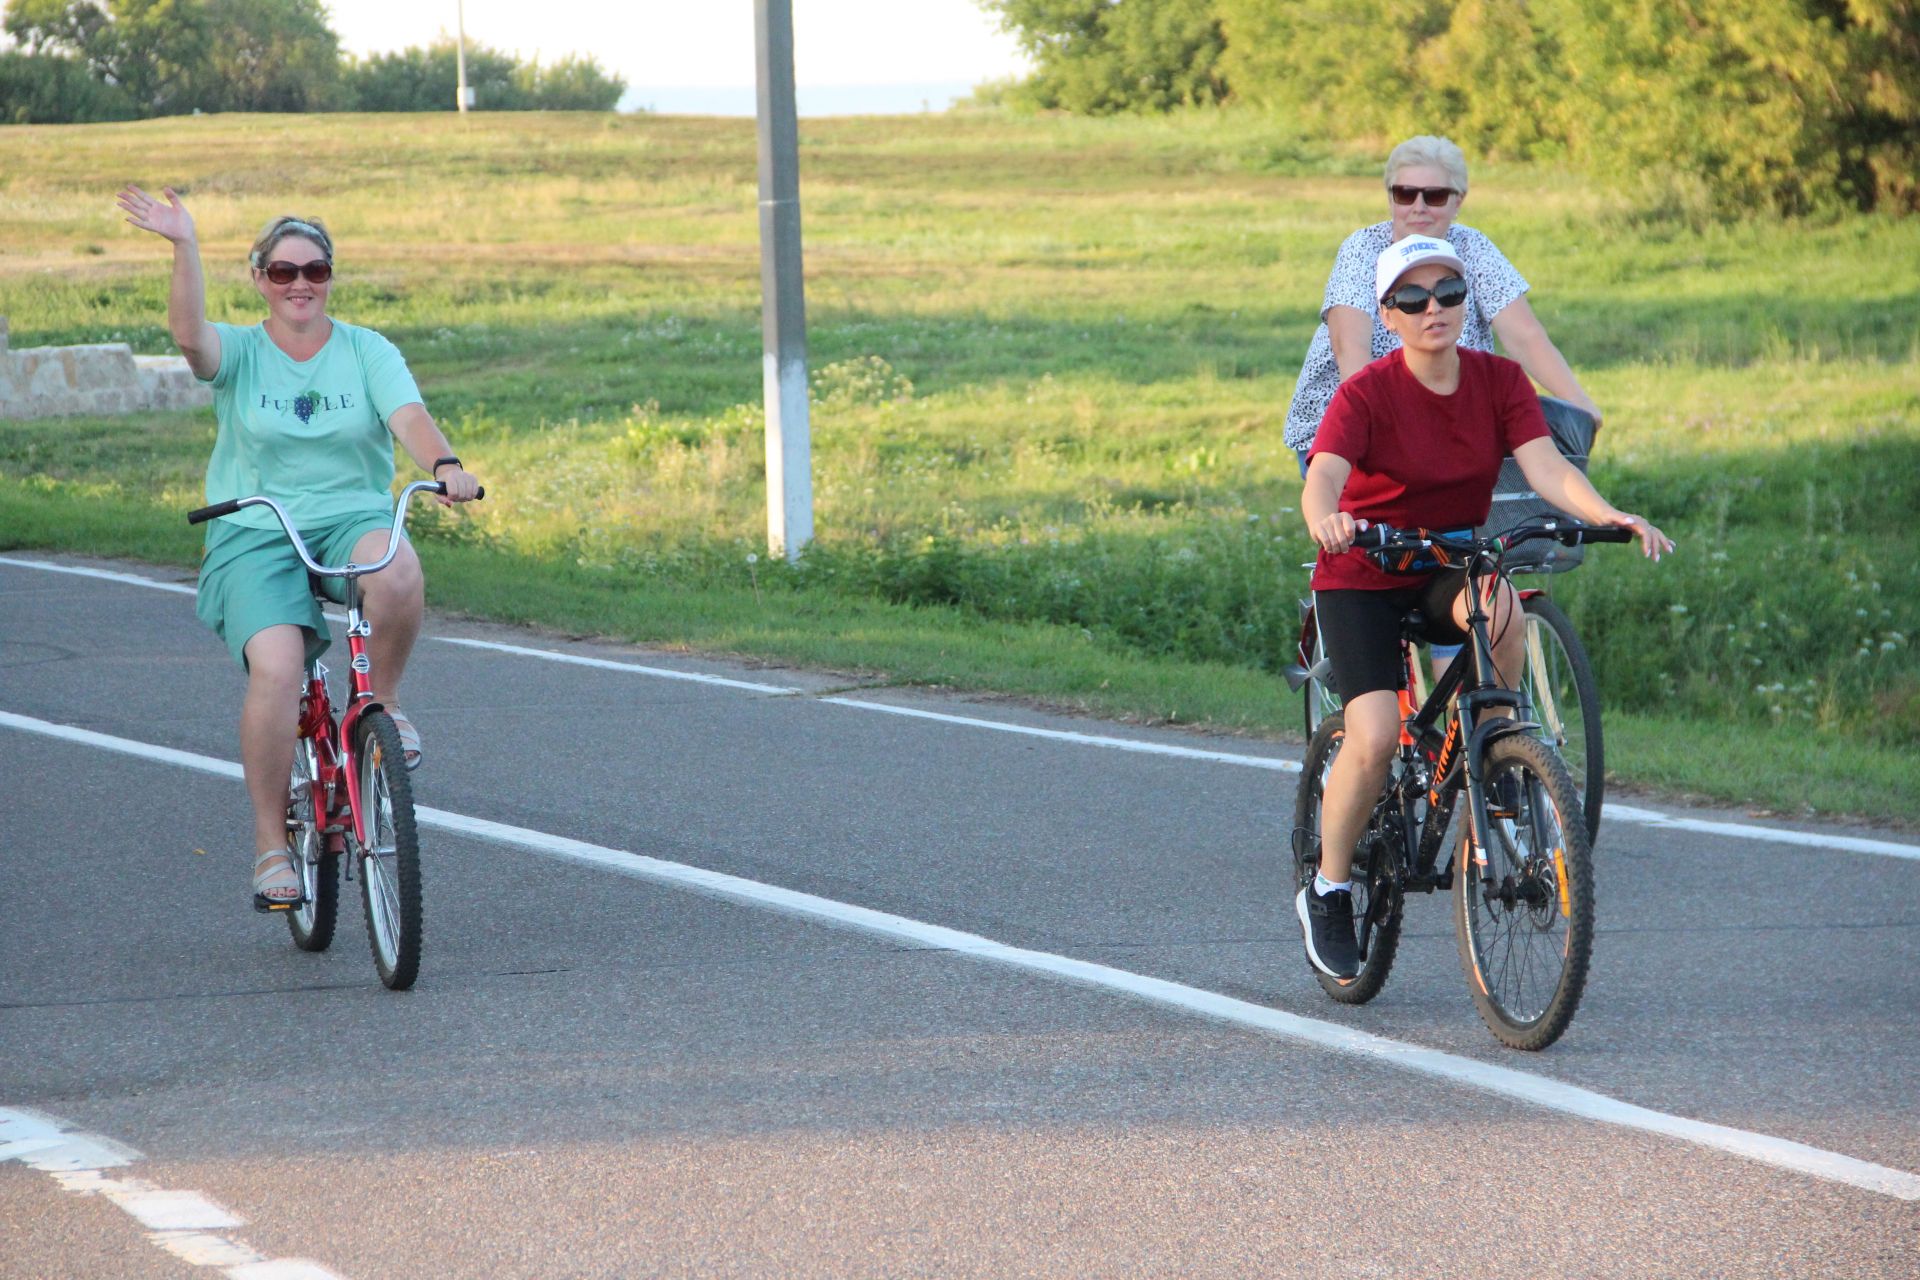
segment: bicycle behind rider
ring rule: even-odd
[[[167,187],[159,200],[131,184],[116,197],[130,224],[161,236],[174,247],[167,313],[170,331],[195,376],[214,385],[217,430],[205,486],[208,504],[258,494],[276,498],[321,563],[374,562],[383,554],[392,525],[393,441],[447,488],[446,503],[470,501],[479,489],[428,412],[400,351],[379,333],[332,319],[326,312],[333,279],[334,243],[318,219],[283,216],[270,221],[250,252],[251,281],[269,309],[264,322],[250,326],[208,323],[195,223],[176,193]],[[261,910],[299,900],[300,883],[287,853],[286,805],[306,663],[328,648],[328,629],[300,561],[271,511],[255,506],[209,522],[195,610],[249,675],[240,726],[242,766],[254,816],[254,901]],[[419,734],[397,704],[397,689],[422,623],[425,583],[413,548],[404,542],[389,567],[361,579],[376,697],[393,716],[410,769],[422,758]]]
[[[1637,533],[1645,555],[1657,559],[1674,544],[1644,518],[1617,510],[1555,449],[1525,370],[1512,360],[1459,345],[1469,287],[1462,260],[1445,240],[1409,235],[1379,253],[1373,283],[1380,319],[1402,344],[1339,385],[1309,453],[1301,513],[1320,550],[1312,579],[1317,615],[1345,713],[1345,737],[1324,790],[1319,874],[1295,899],[1309,960],[1336,979],[1353,977],[1359,965],[1349,877],[1355,846],[1385,779],[1399,735],[1399,624],[1414,607],[1427,618],[1427,638],[1439,644],[1465,641],[1465,573],[1457,568],[1405,576],[1389,574],[1351,545],[1357,531],[1372,523],[1464,533],[1487,520],[1501,459],[1510,452],[1539,496],[1588,523],[1626,527]],[[1520,599],[1509,582],[1498,581],[1488,625],[1500,684],[1515,688],[1523,660]]]

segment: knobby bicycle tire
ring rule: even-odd
[[[301,880],[304,902],[286,913],[289,930],[295,946],[303,951],[322,952],[330,946],[336,931],[340,891],[338,851],[327,851],[327,815],[321,811],[324,801],[318,794],[316,754],[311,739],[297,740],[289,789],[287,825],[288,853]]]
[[[1306,750],[1296,799],[1294,840],[1295,894],[1309,888],[1319,865],[1322,805],[1326,777],[1344,739],[1344,713],[1335,711],[1322,720]],[[1387,915],[1376,924],[1369,941],[1368,952],[1355,978],[1344,980],[1323,974],[1308,961],[1309,970],[1330,997],[1341,1004],[1362,1005],[1378,995],[1388,979],[1397,951],[1401,921],[1397,905],[1389,903]],[[1363,837],[1355,851],[1351,876],[1356,927],[1367,911],[1375,890],[1373,858],[1386,856]]]
[[[356,728],[356,764],[360,778],[360,797],[368,839],[357,851],[370,951],[384,986],[403,991],[415,982],[420,964],[423,919],[421,872],[413,799],[397,727],[385,711],[364,714]]]
[[[1527,621],[1524,688],[1544,734],[1564,760],[1580,794],[1589,844],[1596,844],[1603,806],[1605,782],[1604,743],[1599,692],[1590,660],[1572,624],[1563,611],[1546,596],[1536,595],[1523,600]]]
[[[1477,846],[1467,825],[1455,871],[1455,923],[1460,958],[1476,1008],[1488,1028],[1501,1043],[1522,1050],[1542,1050],[1563,1035],[1578,1008],[1590,964],[1595,912],[1591,857],[1579,797],[1566,766],[1543,739],[1514,733],[1490,744],[1484,765],[1489,797],[1499,794],[1501,777],[1515,778],[1512,817],[1485,815],[1483,828],[1492,834],[1487,848]]]

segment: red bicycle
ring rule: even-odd
[[[383,986],[393,990],[408,989],[417,978],[422,948],[422,882],[413,797],[398,730],[391,717],[374,698],[366,642],[372,628],[362,613],[358,579],[387,567],[399,549],[409,501],[420,492],[445,494],[444,483],[423,480],[407,485],[398,499],[386,553],[376,562],[333,567],[317,564],[284,510],[273,499],[258,495],[214,504],[189,513],[188,523],[197,524],[252,506],[265,506],[275,514],[308,572],[314,595],[322,595],[321,578],[343,578],[352,693],[338,710],[329,695],[327,668],[316,660],[310,664],[301,701],[287,809],[288,852],[301,882],[301,897],[268,909],[285,911],[295,946],[314,953],[329,948],[336,929],[342,865],[348,879],[359,878],[371,952]]]

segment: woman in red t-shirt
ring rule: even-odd
[[[1628,527],[1638,534],[1645,554],[1655,559],[1674,545],[1645,519],[1614,508],[1552,445],[1534,390],[1520,366],[1502,357],[1459,347],[1467,288],[1463,265],[1445,240],[1410,235],[1381,253],[1375,276],[1382,321],[1402,341],[1401,349],[1374,361],[1341,385],[1326,413],[1309,457],[1301,510],[1320,549],[1312,580],[1317,615],[1344,708],[1346,737],[1325,786],[1319,875],[1296,901],[1311,962],[1334,977],[1352,977],[1358,966],[1349,877],[1354,847],[1381,789],[1398,739],[1399,625],[1403,615],[1418,607],[1429,620],[1428,639],[1457,644],[1465,640],[1465,574],[1460,569],[1413,576],[1388,574],[1351,545],[1356,532],[1373,522],[1466,533],[1486,520],[1501,459],[1510,452],[1539,496],[1590,523]],[[1490,612],[1495,663],[1503,685],[1514,688],[1524,656],[1520,598],[1509,583],[1501,582]]]

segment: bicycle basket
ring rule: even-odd
[[[1517,463],[1510,456],[1502,460],[1487,523],[1475,529],[1475,537],[1493,536],[1532,518],[1542,516],[1576,519],[1543,500],[1529,487]],[[1562,454],[1581,471],[1585,473],[1598,424],[1588,413],[1568,402],[1548,395],[1539,398],[1552,441]],[[1524,543],[1506,555],[1506,568],[1521,572],[1562,572],[1579,566],[1584,557],[1585,546],[1568,547],[1543,539]]]

